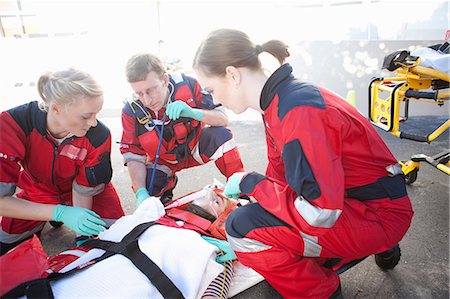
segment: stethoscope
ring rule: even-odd
[[[139,104],[135,101],[136,106],[143,112],[146,117],[141,119],[137,118],[138,122],[146,127],[147,130],[156,130],[159,138],[155,159],[150,183],[148,191],[151,196],[153,189],[156,170],[158,161],[160,154],[163,137],[164,128],[166,121],[167,115],[165,111],[162,121],[157,120],[153,120],[150,114]],[[167,102],[163,107],[167,106],[169,102],[172,102],[172,97],[174,92],[174,88],[173,84],[169,81],[168,90],[169,88],[169,93],[168,97]],[[149,121],[154,127],[147,126]],[[157,125],[160,125],[162,128],[158,129]],[[169,123],[170,121],[166,122]]]

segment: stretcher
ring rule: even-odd
[[[448,70],[450,64],[449,43],[445,43],[433,46],[417,53],[421,53],[425,56],[414,56],[414,52],[404,51],[397,51],[385,57],[382,68],[395,73],[390,77],[377,77],[372,79],[369,85],[368,99],[369,105],[368,115],[371,122],[379,128],[397,137],[414,141],[430,143],[445,132],[450,126],[450,122],[448,118],[434,130],[425,135],[418,134],[402,130],[400,124],[408,120],[410,103],[419,101],[442,107],[447,103],[450,97],[449,83],[450,77]],[[450,156],[450,150],[446,150],[433,156],[428,156],[422,153],[412,155],[409,161],[399,161],[405,176],[407,184],[411,184],[416,180],[421,161],[425,162],[450,176],[449,160]],[[433,64],[433,59],[439,59],[439,64]],[[424,57],[432,52],[432,58]],[[437,69],[439,65],[443,65],[443,69]]]
[[[1,274],[5,279],[0,286],[0,296],[13,297],[24,295],[31,298],[37,294],[39,298],[95,297],[100,298],[145,296],[152,293],[151,298],[161,298],[160,292],[147,290],[148,281],[140,272],[139,264],[131,263],[133,252],[128,243],[123,245],[123,240],[133,232],[135,228],[155,220],[154,213],[144,201],[132,215],[124,216],[106,231],[100,234],[99,238],[111,244],[114,250],[82,246],[72,248],[54,256],[48,258],[36,236],[26,241],[0,258]],[[155,225],[152,232],[143,232],[139,237],[139,246],[142,252],[158,264],[158,268],[152,270],[162,270],[173,282],[182,289],[185,298],[200,298],[193,295],[202,291],[222,270],[222,266],[216,263],[212,256],[214,249],[209,248],[210,244],[203,241],[193,230],[180,229],[164,225]],[[227,296],[229,299],[264,280],[261,275],[236,260],[233,263],[233,272]],[[383,270],[393,269],[400,261],[400,249],[398,245],[390,250],[375,255],[376,264]],[[200,190],[176,199],[167,205],[169,214],[175,209],[179,209],[196,198],[204,196],[205,190]],[[326,266],[340,274],[362,261],[364,258],[339,266],[339,259],[330,259]],[[202,223],[193,221],[199,225],[195,231],[209,233],[221,238],[220,229],[211,225],[203,227]],[[186,276],[191,282],[196,281],[188,294],[186,290]],[[180,254],[178,243],[185,244],[181,250],[186,256]],[[104,254],[108,253],[109,262],[101,258]],[[48,284],[51,289],[51,293],[45,292]],[[241,204],[247,204],[250,199],[244,199]],[[171,215],[179,217],[183,217],[179,212]],[[122,244],[127,250],[118,250]],[[112,276],[105,277],[109,273],[119,273]],[[121,253],[113,255],[107,252]],[[200,291],[192,293],[192,289]]]
[[[109,298],[113,297],[188,298],[198,298],[218,274],[233,271],[223,283],[227,283],[226,296],[231,297],[262,281],[263,277],[237,260],[220,264],[216,263],[215,258],[217,248],[203,240],[199,235],[207,235],[219,239],[225,239],[222,223],[226,218],[219,217],[212,223],[185,210],[191,202],[195,203],[197,199],[218,196],[224,200],[222,193],[214,184],[203,189],[186,195],[167,203],[166,216],[160,218],[149,203],[150,199],[143,202],[133,214],[122,217],[107,230],[80,246],[68,249],[59,254],[48,257],[44,251],[39,240],[36,236],[24,242],[0,258],[0,277],[7,277],[0,285],[0,296],[15,297],[25,296],[29,298],[37,297],[42,298],[95,297]],[[236,206],[231,203],[221,215],[225,216]],[[87,245],[90,241],[101,245]],[[231,269],[227,263],[232,263]],[[171,296],[176,293],[181,296]],[[245,199],[242,204],[248,203]],[[149,260],[143,258],[144,254]]]

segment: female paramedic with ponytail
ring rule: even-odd
[[[240,208],[231,213],[226,224],[227,239],[240,261],[260,273],[284,298],[341,298],[340,281],[338,275],[328,267],[333,260],[344,263],[370,255],[385,252],[397,245],[409,228],[413,213],[401,170],[396,160],[376,131],[362,114],[340,97],[324,88],[301,81],[292,75],[292,67],[283,61],[290,55],[286,45],[277,39],[256,46],[245,33],[235,30],[221,29],[211,33],[198,47],[193,66],[204,89],[212,94],[214,100],[238,114],[250,107],[261,113],[265,128],[269,162],[265,175],[254,172],[235,174],[229,178],[224,191],[226,196],[233,197],[246,194],[253,197],[258,202]],[[269,76],[261,66],[259,54],[267,52],[277,59],[281,66]]]
[[[96,235],[124,214],[116,191],[110,182],[112,171],[110,159],[111,137],[109,129],[95,118],[103,106],[102,89],[90,75],[75,69],[67,69],[60,71],[46,73],[39,78],[38,90],[42,99],[39,103],[35,101],[12,108],[0,114],[0,126],[3,134],[0,143],[0,242],[2,255],[7,251],[35,234],[39,235],[46,221],[62,222],[78,234],[77,243],[85,236]],[[21,189],[16,193],[16,187]]]

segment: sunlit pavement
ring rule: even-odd
[[[402,256],[398,265],[393,271],[383,272],[378,268],[372,256],[341,275],[342,292],[345,298],[449,298],[449,190],[449,177],[428,165],[422,162],[417,181],[407,188],[415,211],[411,228],[400,244]],[[248,122],[234,121],[229,124],[240,149],[246,170],[264,173],[266,165],[266,151],[262,123],[255,121]],[[130,182],[116,143],[120,139],[121,129],[119,116],[101,118],[113,133],[113,150],[112,157],[114,173],[113,180],[120,196],[126,213],[133,213],[135,206],[135,200],[130,188]],[[396,138],[385,132],[379,132],[398,160],[408,160],[412,154],[423,153],[431,156],[449,148],[449,136],[448,132],[429,145]],[[215,177],[224,183],[224,178],[212,164],[179,172],[179,182],[175,191],[175,196],[180,196],[196,190],[212,182]],[[54,229],[47,225],[41,241],[49,255],[74,246],[73,240],[74,234],[65,227]],[[279,294],[272,289],[265,281],[234,297],[236,298],[280,298]],[[426,117],[411,118],[417,128],[425,129],[434,127],[427,124],[432,120],[435,124],[444,118]]]

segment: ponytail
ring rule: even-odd
[[[258,70],[262,68],[260,60],[258,56],[261,52],[266,52],[272,55],[278,60],[280,64],[284,63],[289,54],[287,45],[278,40],[272,40],[260,45],[255,45],[246,34],[238,30],[226,29],[220,29],[210,33],[204,41],[202,42],[197,50],[193,63],[193,68],[202,70],[205,74],[222,77],[225,75],[225,70],[227,66],[242,67],[246,67],[254,70]]]

